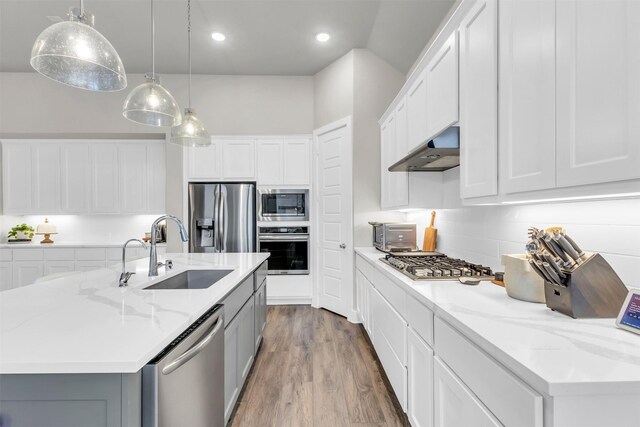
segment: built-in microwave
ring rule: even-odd
[[[259,189],[258,206],[258,221],[309,221],[309,190],[305,189]]]

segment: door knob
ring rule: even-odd
[[[341,245],[340,243],[340,248],[343,249],[347,248],[346,247],[346,244],[342,243]]]

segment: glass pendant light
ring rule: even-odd
[[[94,16],[84,10],[83,1],[80,0],[80,8],[71,8],[68,15],[70,20],[51,25],[40,34],[33,45],[30,62],[31,66],[39,73],[51,79],[73,87],[95,91],[118,91],[124,89],[127,85],[126,73],[122,62],[117,52],[111,44],[101,33],[94,29]]]
[[[195,110],[191,108],[191,29],[190,0],[188,0],[187,8],[188,22],[188,54],[189,70],[188,99],[189,103],[184,112],[183,119],[181,124],[172,128],[171,133],[170,141],[175,144],[186,146],[197,147],[209,146],[211,143],[211,138],[206,128],[196,115]]]
[[[151,0],[152,52],[152,72],[145,75],[146,82],[138,86],[131,91],[124,102],[123,109],[123,116],[132,121],[142,124],[163,127],[168,127],[175,126],[181,123],[182,119],[179,106],[173,97],[165,88],[161,86],[159,76],[155,74],[155,33],[154,2]]]

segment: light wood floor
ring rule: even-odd
[[[408,422],[394,395],[362,327],[350,323],[345,319],[330,312],[305,306],[269,306],[264,341],[229,425],[234,427],[271,426],[325,426],[329,427],[356,426],[408,426]]]

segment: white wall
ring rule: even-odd
[[[640,267],[640,199],[635,199],[622,200],[592,201],[531,205],[462,207],[451,209],[436,210],[436,226],[438,233],[438,250],[449,256],[462,258],[468,261],[490,266],[496,271],[504,271],[501,260],[501,254],[524,253],[528,227],[546,228],[553,226],[561,226],[581,247],[584,251],[601,253],[628,286],[640,287],[640,276],[637,271]],[[406,214],[406,221],[418,223],[418,239],[421,247],[424,227],[428,225],[429,211]]]
[[[352,50],[319,72],[314,77],[314,130],[325,125],[353,114],[354,106],[354,51]]]
[[[56,243],[114,244],[122,244],[130,238],[143,238],[146,232],[150,231],[152,223],[159,215],[95,215],[91,216],[73,215],[53,215],[47,216],[50,223],[56,225],[59,234],[51,236]],[[44,222],[44,215],[30,215],[22,216],[2,215],[0,219],[0,229],[2,233],[0,237],[0,243],[6,243],[8,231],[15,225],[25,223],[34,227]],[[42,236],[35,235],[33,241],[42,241]]]

